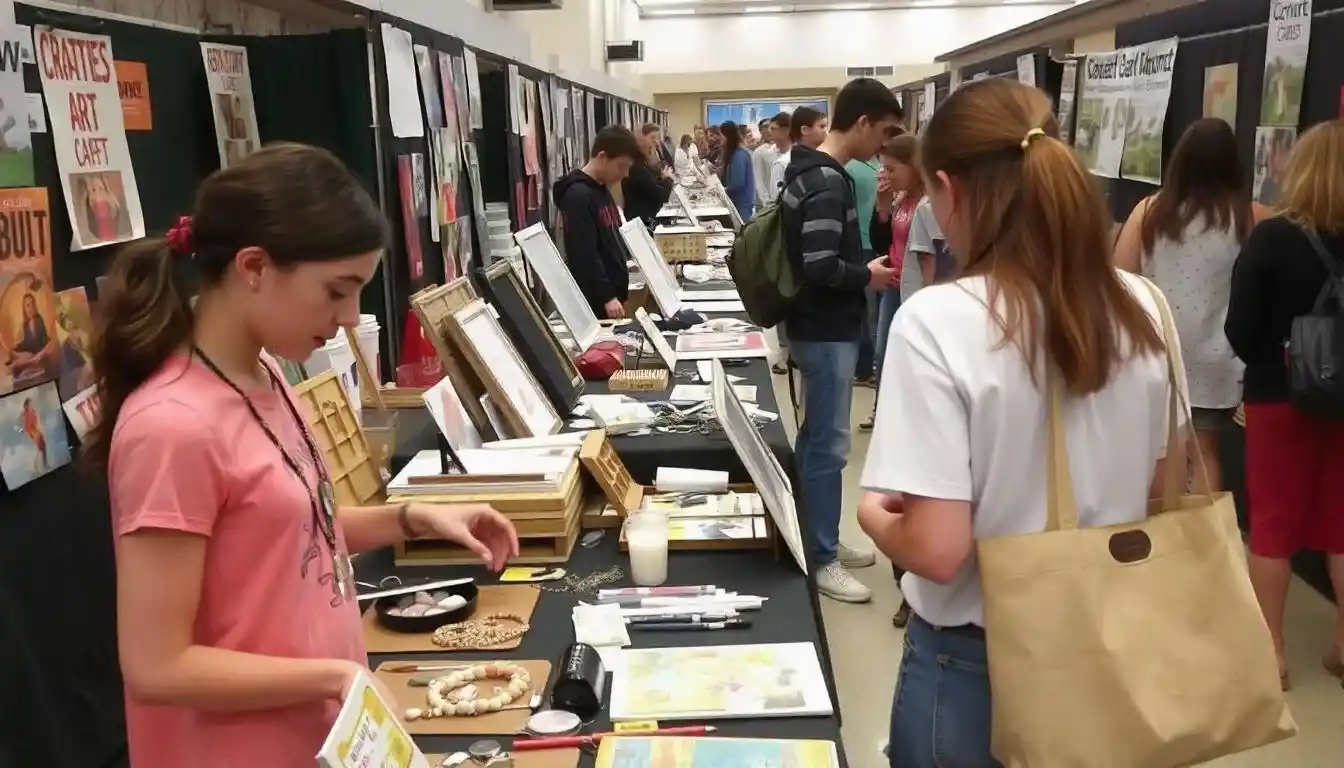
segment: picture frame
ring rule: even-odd
[[[665,261],[647,233],[647,228],[641,220],[637,219],[622,224],[618,230],[628,250],[643,274],[649,292],[653,297],[661,314],[668,318],[674,315],[683,307],[677,282],[669,273]]]
[[[588,349],[597,339],[601,331],[597,318],[555,245],[543,223],[537,223],[514,234],[515,240],[522,251],[527,263],[540,280],[561,318],[568,327],[581,352]]]
[[[712,176],[709,181],[709,188],[719,200],[721,204],[728,210],[733,227],[734,232],[740,232],[745,222],[737,208],[728,195],[722,181],[716,176]]]
[[[803,573],[808,574],[808,558],[791,483],[787,474],[764,440],[730,384],[728,375],[718,359],[712,362],[711,400],[720,424],[739,458],[743,463],[771,517],[777,530]]]
[[[678,185],[674,187],[673,196],[681,207],[684,217],[689,220],[692,226],[701,227],[701,223],[695,213],[692,205],[686,194],[684,187]],[[702,173],[701,180],[707,183],[708,179]]]
[[[448,329],[485,387],[490,403],[498,413],[503,426],[513,433],[510,437],[540,437],[557,433],[562,425],[562,418],[504,330],[491,307],[482,300],[476,299],[453,315]]]
[[[635,310],[634,318],[638,327],[654,348],[667,370],[674,371],[678,361],[677,353],[666,340],[644,308],[640,307]]]
[[[457,342],[450,330],[452,317],[455,312],[479,298],[467,277],[461,277],[442,286],[432,285],[412,295],[409,300],[410,305],[437,354],[447,377],[452,381],[454,389],[463,402],[474,425],[483,438],[488,441],[498,437],[478,399],[486,390],[478,375],[464,360]]]
[[[479,271],[479,280],[499,314],[499,321],[513,341],[530,370],[537,376],[539,382],[557,411],[567,413],[573,409],[584,390],[585,382],[572,359],[543,313],[540,306],[526,287],[514,264],[506,259]]]

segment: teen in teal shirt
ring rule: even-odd
[[[852,159],[845,164],[845,170],[853,180],[861,241],[866,261],[874,258],[869,232],[871,221],[875,210],[877,191],[877,174],[880,166],[875,160],[871,163]],[[860,351],[855,376],[857,382],[872,385],[874,373],[875,334],[877,323],[878,296],[870,289],[866,289],[868,309],[865,327],[860,346]]]

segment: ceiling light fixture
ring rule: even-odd
[[[752,14],[757,13],[777,13],[782,12],[785,10],[784,6],[774,5],[768,6],[750,6],[743,9],[744,13]]]
[[[670,9],[666,10],[653,10],[645,11],[643,15],[646,17],[665,17],[688,16],[692,16],[697,13],[695,9]]]
[[[914,0],[910,4],[911,7],[920,8],[936,8],[951,7],[957,4],[954,0]]]
[[[828,10],[849,11],[866,10],[876,8],[876,3],[838,3],[840,4],[819,5],[815,10]]]

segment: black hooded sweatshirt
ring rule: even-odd
[[[788,257],[802,279],[802,288],[785,321],[789,338],[801,341],[856,341],[860,339],[866,308],[865,290],[870,279],[859,230],[856,198],[852,179],[841,164],[827,154],[803,145],[794,145],[786,172],[781,207]]]
[[[612,299],[624,302],[629,298],[629,275],[626,250],[619,231],[622,217],[607,187],[580,170],[573,171],[554,182],[553,196],[562,216],[564,235],[565,254],[570,271],[598,319],[606,318],[605,304]]]

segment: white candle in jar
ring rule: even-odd
[[[625,528],[633,582],[639,586],[660,586],[667,580],[668,538],[668,516],[661,512],[641,511],[627,517]]]

